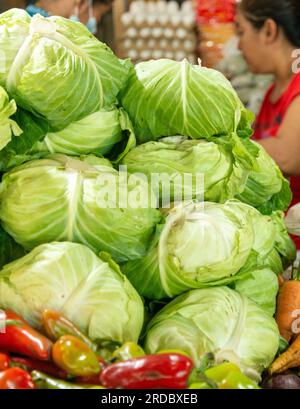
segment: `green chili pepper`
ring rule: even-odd
[[[165,350],[161,350],[156,353],[157,354],[170,354],[174,353],[175,354],[180,354],[187,357],[191,358],[191,357],[187,352],[177,349],[167,349]]]
[[[236,372],[241,373],[240,368],[235,364],[228,362],[221,364],[208,369],[204,372],[207,377],[217,383],[219,383],[223,381],[229,373],[234,372]]]
[[[212,387],[205,382],[196,382],[198,383],[194,383],[189,386],[188,389],[212,389]]]
[[[219,389],[261,389],[258,385],[241,372],[231,371],[226,377],[219,385]]]

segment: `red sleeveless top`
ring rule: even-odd
[[[300,95],[300,73],[294,75],[287,89],[275,103],[271,102],[270,98],[274,89],[274,85],[271,86],[266,95],[262,106],[260,112],[257,117],[254,129],[255,130],[253,138],[257,140],[264,139],[270,137],[276,137],[280,126],[290,105],[296,97]],[[300,176],[291,178],[291,186],[293,193],[293,204],[300,203]],[[300,237],[294,238],[298,249],[300,249]],[[299,144],[300,142],[300,135],[299,137]]]

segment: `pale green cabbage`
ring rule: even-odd
[[[197,366],[200,362],[201,358],[205,353],[212,352],[216,355],[216,362],[228,361],[237,363],[243,371],[252,376],[258,378],[260,373],[273,361],[279,346],[279,332],[275,320],[271,317],[260,307],[245,296],[227,287],[220,287],[207,289],[194,290],[184,294],[172,301],[157,314],[148,325],[145,343],[146,353],[155,353],[160,350],[171,349],[178,349],[186,352],[192,357]]]
[[[105,255],[97,257],[92,251],[83,245],[65,242],[46,244],[39,246],[22,258],[5,266],[0,273],[0,304],[1,308],[12,310],[26,319],[33,327],[40,328],[42,315],[44,309],[51,309],[59,312],[69,319],[92,339],[99,343],[106,342],[119,342],[132,341],[137,342],[143,325],[143,303],[138,294],[126,278],[121,273],[117,265]]]
[[[276,243],[282,240],[292,246],[291,241],[288,237],[286,229],[281,232],[277,232],[272,217],[263,215],[256,209],[236,200],[229,200],[224,204],[219,204],[207,202],[200,203],[190,202],[178,204],[169,212],[165,222],[159,225],[156,230],[156,234],[146,255],[140,259],[129,261],[122,266],[122,270],[142,295],[150,299],[172,298],[187,290],[229,284],[236,281],[243,280],[252,273],[263,268],[271,269],[275,274],[282,273],[283,269],[279,247]],[[269,303],[274,302],[271,293]]]
[[[228,199],[233,197],[239,192],[243,191],[249,172],[243,161],[241,152],[236,153],[232,146],[228,146],[228,138],[217,138],[213,141],[199,140],[189,140],[183,136],[166,137],[158,141],[152,141],[138,146],[129,152],[123,160],[122,164],[127,166],[128,171],[132,173],[141,173],[146,175],[149,181],[153,180],[153,174],[157,174],[161,178],[161,182],[156,189],[159,194],[161,203],[166,204],[173,201],[196,199],[217,202],[224,202]]]
[[[53,241],[69,241],[85,244],[96,251],[108,251],[117,262],[125,261],[143,256],[146,252],[151,237],[156,225],[161,219],[161,213],[154,208],[150,207],[150,201],[155,201],[145,182],[137,177],[125,175],[113,169],[109,161],[91,156],[84,157],[81,161],[58,153],[43,159],[29,162],[16,168],[4,175],[0,188],[0,218],[5,229],[16,241],[29,251],[38,245]],[[120,191],[125,199],[119,203]]]
[[[196,139],[229,134],[244,130],[245,134],[249,135],[251,122],[253,118],[252,114],[246,111],[229,81],[218,71],[190,64],[185,60],[178,62],[166,59],[139,63],[131,73],[130,79],[127,87],[122,94],[122,104],[129,114],[134,126],[139,143],[158,139],[165,136],[182,135]]]
[[[89,154],[102,155],[106,155],[114,148],[114,152],[119,148],[114,145],[122,143],[119,150],[122,158],[127,151],[135,146],[135,138],[131,123],[126,113],[123,109],[119,109],[112,107],[94,113],[78,121],[71,124],[61,131],[55,132],[49,132],[42,141],[37,142],[30,151],[31,154],[36,154],[37,152],[60,153],[71,155],[84,155]]]
[[[60,17],[54,16],[47,18],[37,15],[32,18],[23,10],[17,9],[12,9],[0,15],[0,47],[5,63],[4,69],[0,71],[0,85],[4,86],[20,106],[47,119],[51,126],[56,130],[64,129],[70,124],[115,103],[117,95],[127,82],[129,72],[132,67],[131,63],[119,60],[107,46],[96,39],[84,25]]]
[[[130,261],[122,266],[122,270],[141,294],[146,297],[152,299],[171,298],[193,288],[199,288],[227,284],[233,280],[240,269],[244,267],[252,253],[255,240],[253,226],[251,222],[251,212],[246,205],[244,213],[240,212],[240,204],[236,205],[234,201],[223,204],[219,204],[207,202],[201,203],[188,202],[177,206],[171,210],[164,224],[158,226],[156,234],[151,247],[145,256],[140,259]]]

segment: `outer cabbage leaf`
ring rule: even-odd
[[[271,316],[273,316],[275,312],[276,308],[276,299],[279,287],[278,279],[276,275],[273,271],[268,268],[257,270],[253,271],[248,275],[241,280],[236,281],[234,285],[234,289],[240,293],[243,294],[260,306],[265,312]]]
[[[227,206],[233,205],[235,212],[237,217],[245,218],[245,215],[250,215],[249,221],[252,225],[254,236],[253,249],[256,253],[256,257],[254,266],[257,267],[268,266],[269,256],[275,248],[276,227],[271,216],[263,215],[256,209],[244,203],[240,202],[236,200],[231,200],[227,202]]]
[[[279,211],[272,213],[271,217],[275,228],[275,248],[280,255],[281,256],[284,268],[286,268],[292,264],[295,260],[297,255],[297,250],[294,242],[289,235],[285,224],[284,217],[284,213]]]
[[[143,256],[146,253],[149,241],[157,223],[162,219],[159,211],[151,206],[156,199],[143,180],[133,176],[117,172],[107,160],[88,156],[79,160],[63,155],[55,154],[43,159],[29,162],[16,168],[4,175],[0,188],[0,218],[5,229],[20,244],[29,251],[40,244],[55,241],[65,241],[78,242],[87,245],[95,251],[108,251],[116,261],[125,261]]]
[[[279,332],[275,320],[256,304],[246,297],[227,287],[219,287],[207,289],[194,290],[184,294],[174,300],[161,310],[148,325],[145,347],[147,353],[154,353],[166,349],[179,349],[189,354],[197,365],[204,353],[215,352],[217,363],[226,360],[237,363],[248,375],[258,378],[260,373],[273,361],[279,346]]]
[[[255,169],[251,171],[247,181],[245,189],[241,194],[237,195],[238,199],[257,208],[264,214],[270,214],[274,211],[279,210],[285,211],[291,203],[292,195],[289,183],[283,176],[279,168],[271,157],[267,153],[264,148],[255,142],[249,142],[247,143],[254,145],[259,149],[259,154],[256,160]]]
[[[0,150],[2,150],[11,140],[14,135],[18,136],[22,134],[22,130],[20,128],[14,120],[10,118],[16,111],[17,109],[15,101],[13,100],[10,101],[8,95],[4,89],[0,86]]]
[[[264,265],[269,267],[275,274],[282,274],[284,271],[284,269],[281,257],[277,250],[275,248],[266,256]]]
[[[88,30],[84,25],[56,16],[47,18],[37,15],[32,18],[23,10],[13,9],[0,15],[0,48],[6,63],[0,75],[0,85],[4,86],[20,106],[44,117],[55,130],[63,129],[72,123],[115,103],[119,91],[126,85],[129,72],[132,68],[132,64],[127,61],[120,61],[106,45],[98,41]]]
[[[57,311],[68,318],[92,339],[100,343],[107,341],[122,343],[126,341],[132,341],[137,342],[143,323],[143,304],[141,299],[130,283],[121,273],[117,265],[113,262],[97,256],[89,249],[82,245],[65,242],[63,243],[52,243],[39,246],[22,258],[5,266],[0,273],[0,303],[2,308],[10,309],[21,315],[33,326],[39,328],[41,324],[42,312],[46,309],[52,309]]]

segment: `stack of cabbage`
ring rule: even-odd
[[[0,15],[0,150],[0,168],[4,173],[0,187],[0,218],[2,222],[0,256],[1,267],[9,261],[0,273],[0,307],[13,309],[38,328],[43,309],[49,308],[61,311],[100,344],[142,339],[148,353],[168,348],[184,349],[198,363],[205,352],[214,352],[217,361],[228,359],[238,363],[244,370],[256,376],[271,362],[277,351],[280,336],[273,317],[278,286],[277,275],[295,259],[295,249],[286,231],[282,216],[291,201],[289,185],[272,159],[256,144],[250,141],[252,116],[243,106],[229,82],[217,71],[164,59],[142,63],[134,68],[129,61],[121,61],[103,44],[97,41],[82,25],[57,17],[45,18],[38,16],[31,19],[23,10],[12,10]],[[143,299],[167,304],[146,326]],[[148,183],[154,174],[167,175],[167,179],[160,179],[156,187]],[[198,175],[204,175],[204,184],[199,182]],[[184,191],[190,200],[182,201]],[[188,175],[183,186],[181,178]]]

